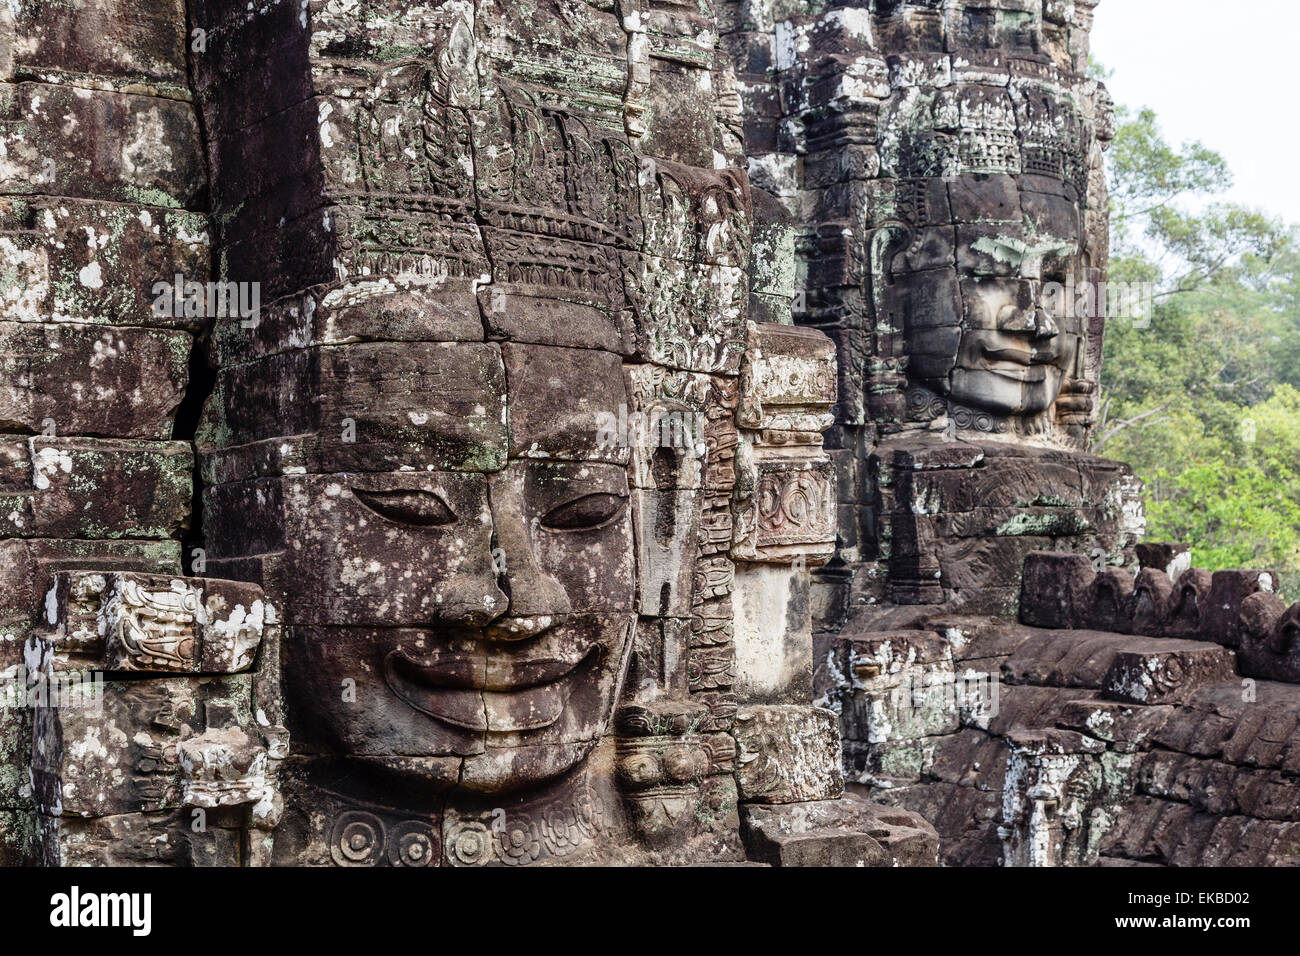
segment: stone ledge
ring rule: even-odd
[[[917,814],[872,803],[854,795],[847,795],[839,799],[788,804],[778,807],[742,806],[742,832],[748,853],[753,859],[776,866],[899,866],[920,867],[937,866],[939,838],[933,827]]]

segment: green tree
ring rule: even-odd
[[[1224,158],[1198,143],[1169,145],[1150,109],[1133,114],[1121,110],[1109,164],[1112,211],[1111,280],[1152,283],[1155,293],[1149,324],[1113,319],[1108,323],[1102,379],[1102,406],[1094,452],[1131,462],[1146,486],[1150,538],[1191,541],[1196,565],[1210,569],[1265,565],[1281,571],[1293,597],[1300,598],[1300,235],[1262,212],[1214,200],[1232,185]]]

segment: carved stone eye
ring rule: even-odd
[[[353,493],[364,505],[386,519],[403,524],[428,527],[448,525],[456,522],[456,517],[447,504],[435,493],[418,490],[402,490],[379,492],[354,489]]]
[[[593,493],[552,509],[543,517],[542,524],[552,530],[585,530],[600,527],[615,518],[622,510],[626,499],[617,495],[606,493]]]

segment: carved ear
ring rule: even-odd
[[[892,283],[891,266],[894,257],[912,244],[916,231],[908,224],[900,220],[889,220],[876,227],[868,236],[864,281],[870,287],[873,310],[878,317],[882,308],[884,288]]]

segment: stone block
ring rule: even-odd
[[[211,251],[207,215],[153,205],[38,195],[0,198],[0,260],[8,278],[0,282],[0,318],[25,322],[59,322],[199,329],[205,322]],[[181,308],[175,308],[177,275],[186,283],[202,284],[203,296],[181,296]],[[103,351],[97,359],[111,366],[119,357]],[[75,342],[75,330],[65,333]]]
[[[188,382],[188,364],[193,341],[188,332],[168,330],[60,324],[33,324],[0,321],[0,428],[46,434],[148,439],[170,439],[174,417]]]
[[[1089,605],[1086,626],[1094,630],[1118,633],[1131,633],[1133,629],[1134,578],[1126,571],[1118,568],[1106,568],[1094,578],[1089,594]]]
[[[0,177],[0,190],[11,195],[52,195],[181,209],[197,209],[207,182],[197,119],[192,104],[180,100],[107,91],[78,89],[69,86],[36,82],[0,85],[0,140],[5,144],[7,161]],[[82,147],[88,141],[97,144],[93,151]]]
[[[48,624],[46,603],[52,575],[58,571],[89,568],[103,571],[126,570],[171,573],[180,571],[180,544],[173,540],[130,540],[0,539],[0,625],[20,636],[36,624]]]
[[[699,520],[699,492],[634,489],[631,494],[637,532],[640,612],[643,616],[687,618],[690,612]]]
[[[1241,674],[1247,677],[1286,682],[1292,684],[1300,683],[1300,603],[1289,608],[1283,600],[1271,592],[1257,591],[1244,599],[1241,605],[1237,630],[1240,641],[1237,652]]]
[[[1033,627],[1064,628],[1080,626],[1084,622],[1090,589],[1097,574],[1087,556],[1034,552],[1026,556],[1021,589],[1020,614],[1022,622]]]
[[[738,747],[738,778],[741,801],[747,803],[782,804],[835,798],[844,791],[837,717],[833,712],[809,706],[785,705],[745,706],[737,711],[734,733]]]
[[[739,561],[789,563],[802,557],[806,566],[824,563],[834,551],[836,511],[834,467],[828,457],[818,447],[805,445],[766,447],[743,439],[737,456],[738,492],[734,501],[735,521],[732,556]]]
[[[742,365],[738,422],[742,428],[791,432],[814,432],[818,435],[831,425],[830,409],[836,400],[836,363],[834,342],[817,330],[791,326],[749,322],[746,352]]]
[[[1131,597],[1132,617],[1132,633],[1156,637],[1163,632],[1165,617],[1175,585],[1166,571],[1150,567],[1143,567],[1136,577]]]
[[[1241,645],[1239,622],[1243,601],[1254,593],[1275,593],[1279,585],[1279,577],[1276,571],[1252,570],[1222,570],[1212,573],[1203,638],[1235,649]]]
[[[750,858],[781,867],[870,866],[938,866],[939,837],[930,824],[913,812],[881,806],[849,794],[841,799],[795,803],[773,806],[750,804],[742,805],[742,832]]]
[[[1176,580],[1179,575],[1191,567],[1191,546],[1184,543],[1168,543],[1142,542],[1135,547],[1140,566],[1144,569],[1158,570],[1168,575],[1171,580]]]
[[[189,525],[194,457],[189,443],[176,441],[156,442],[93,438],[45,438],[0,438],[0,459],[8,465],[0,489],[0,535],[10,537],[57,538],[169,538]]]
[[[142,91],[154,91],[180,98],[189,94],[186,66],[185,10],[183,0],[146,0],[137,3],[120,0],[88,0],[76,7],[51,7],[33,0],[13,5],[13,18],[9,27],[22,42],[14,45],[13,67],[37,72],[44,78],[84,85],[98,81]]]
[[[1172,637],[1199,639],[1209,639],[1206,632],[1209,622],[1209,600],[1212,587],[1212,574],[1204,570],[1192,568],[1180,575],[1171,593],[1165,610],[1162,634]]]
[[[735,692],[745,703],[790,704],[806,702],[812,698],[812,632],[809,601],[809,579],[805,570],[741,563],[737,568],[733,598],[736,669]]]
[[[47,622],[58,636],[55,643],[57,653],[73,656],[83,665],[115,672],[178,673],[234,673],[248,669],[256,657],[267,618],[262,588],[251,584],[207,578],[188,578],[127,572],[67,571],[56,573],[47,601]]]
[[[1184,700],[1200,686],[1234,679],[1236,675],[1234,655],[1222,647],[1208,644],[1202,647],[1173,649],[1167,651],[1123,652],[1116,655],[1102,682],[1105,695],[1111,699],[1140,704],[1172,703]]]
[[[313,472],[396,470],[400,467],[479,470],[496,470],[504,466],[508,436],[505,372],[499,345],[479,343],[372,343],[310,348],[224,369],[218,377],[217,398],[209,404],[199,441],[201,452],[217,452],[226,447],[268,441],[267,465],[249,469],[272,473],[299,468]],[[281,453],[281,436],[299,436]],[[587,441],[596,442],[594,422]]]

